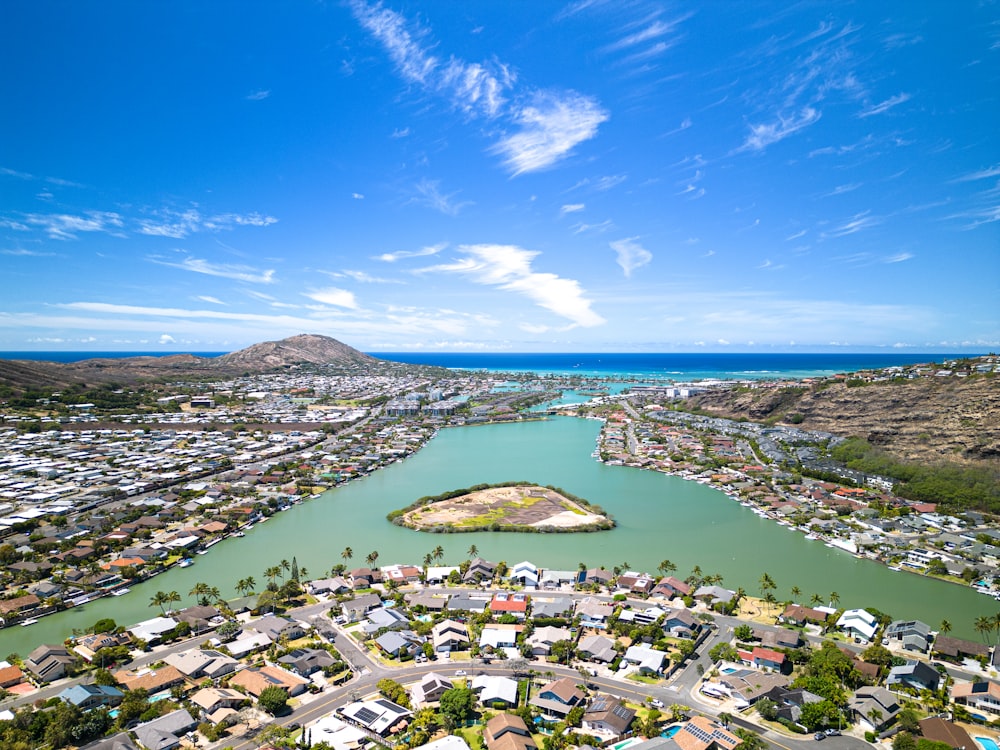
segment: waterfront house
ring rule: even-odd
[[[558,589],[564,585],[571,585],[576,582],[578,575],[578,571],[546,569],[541,574],[539,580],[539,584],[541,588],[549,590]]]
[[[33,594],[27,594],[12,599],[0,600],[0,618],[9,618],[27,613],[36,608],[42,603],[39,597]]]
[[[122,691],[116,687],[91,684],[73,685],[65,689],[58,695],[59,698],[84,710],[88,710],[101,706],[116,706],[122,701],[124,695]]]
[[[508,579],[513,583],[519,584],[526,588],[537,588],[539,580],[538,567],[528,561],[522,561],[513,566],[508,575]]]
[[[719,605],[728,605],[735,597],[735,592],[719,586],[711,585],[706,586],[701,586],[694,592],[693,597],[697,600],[701,601],[712,607]]]
[[[482,674],[473,678],[469,686],[477,696],[480,704],[487,707],[504,709],[516,706],[518,697],[518,684],[516,680],[503,676]]]
[[[365,568],[359,568],[351,571],[348,575],[354,589],[366,589],[370,588],[376,583],[381,583],[381,571]]]
[[[966,658],[975,658],[989,656],[989,647],[983,644],[975,642],[938,634],[933,643],[932,653],[955,660]]]
[[[925,662],[914,660],[909,660],[903,665],[892,667],[886,680],[886,686],[891,689],[898,686],[908,687],[918,690],[925,690],[936,691],[940,685],[941,676],[939,672]]]
[[[619,589],[625,589],[632,593],[642,596],[648,596],[654,587],[654,578],[646,573],[629,571],[617,576],[616,585]]]
[[[779,622],[800,626],[808,624],[821,624],[826,621],[828,614],[820,610],[796,604],[789,604],[778,618]]]
[[[665,577],[658,582],[650,592],[651,596],[669,599],[680,596],[681,597],[688,596],[691,592],[691,587],[684,582],[674,577]]]
[[[353,590],[352,584],[346,579],[340,576],[329,578],[312,580],[306,584],[306,590],[313,595],[334,595],[346,593]]]
[[[922,622],[914,620],[903,621],[899,620],[890,623],[882,636],[887,645],[895,646],[904,650],[927,653],[933,638],[930,627]]]
[[[602,568],[593,568],[587,570],[577,581],[582,584],[601,586],[608,587],[614,579],[613,573]]]
[[[488,561],[480,557],[477,557],[470,561],[468,568],[462,578],[463,583],[478,583],[481,581],[491,581],[494,575],[496,568],[496,564]]]
[[[856,722],[860,722],[870,727],[872,731],[880,731],[884,727],[894,721],[901,708],[897,698],[887,689],[880,687],[864,686],[855,691],[849,702],[848,710]]]
[[[451,681],[442,675],[435,672],[430,672],[423,676],[411,689],[411,704],[416,707],[422,707],[429,703],[439,701],[444,692],[453,688]]]
[[[844,611],[836,624],[837,628],[846,634],[860,641],[869,642],[873,639],[878,629],[878,621],[875,616],[863,609],[850,609]]]
[[[537,746],[534,741],[528,728],[523,719],[518,715],[506,713],[499,713],[487,722],[484,733],[484,739],[488,750],[537,750]]]
[[[105,633],[101,634],[90,634],[80,637],[74,645],[73,650],[88,662],[92,662],[97,652],[103,649],[130,643],[130,636],[126,633],[117,634]]]
[[[154,645],[160,642],[164,636],[173,633],[179,623],[173,617],[157,617],[138,623],[127,629],[127,631],[135,640],[143,641],[149,645]]]
[[[565,677],[550,682],[540,688],[535,695],[529,702],[538,709],[545,716],[555,720],[564,720],[570,711],[578,705],[582,705],[584,700],[584,694],[577,688],[574,680]]]
[[[635,711],[624,706],[620,700],[607,695],[597,694],[587,707],[582,720],[582,728],[586,732],[607,736],[614,738],[623,735],[628,729],[636,715]]]
[[[25,668],[39,680],[43,682],[51,682],[65,676],[70,666],[76,662],[76,658],[62,645],[41,645],[31,651],[24,661]]]

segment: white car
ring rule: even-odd
[[[467,675],[467,672],[464,670],[456,670],[455,672],[455,676],[458,677],[463,677]]]
[[[650,701],[650,705],[655,708],[660,709],[664,707],[663,701],[658,699],[654,699]]]

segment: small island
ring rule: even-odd
[[[589,532],[613,529],[615,521],[600,508],[559,488],[535,485],[527,482],[508,482],[494,485],[481,484],[468,488],[449,491],[436,496],[422,497],[404,509],[391,512],[387,517],[392,523],[416,530],[441,533],[488,531],[513,532]]]

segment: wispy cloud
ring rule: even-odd
[[[851,183],[834,187],[832,190],[824,194],[820,197],[831,197],[851,192],[861,187],[863,183]]]
[[[1000,176],[1000,164],[998,164],[993,166],[964,175],[954,179],[950,182],[965,182],[996,177]]]
[[[771,145],[784,139],[817,122],[821,116],[819,110],[806,106],[788,116],[779,115],[777,119],[771,122],[750,125],[750,133],[738,151],[760,151]]]
[[[244,97],[250,101],[260,101],[268,98],[271,94],[271,90],[257,90]]]
[[[8,218],[0,219],[0,226],[20,231],[27,231],[33,228],[42,229],[51,239],[67,240],[77,238],[80,233],[101,232],[120,235],[124,224],[122,216],[116,212],[90,211],[82,215],[60,214],[41,214],[33,213],[21,215],[17,220]]]
[[[882,259],[884,263],[891,264],[903,262],[912,259],[914,255],[908,252],[902,252]]]
[[[540,253],[509,245],[463,245],[457,249],[464,255],[454,262],[420,269],[422,273],[455,273],[468,277],[475,283],[492,286],[528,297],[541,307],[569,320],[576,326],[589,327],[603,324],[605,320],[591,309],[591,301],[586,298],[584,290],[576,280],[563,278],[555,274],[538,272],[533,269],[532,262]]]
[[[884,113],[895,107],[908,101],[913,97],[907,93],[901,93],[868,108],[858,113],[856,117],[865,118]]]
[[[0,250],[0,254],[10,256],[37,257],[50,257],[56,254],[52,252],[45,252],[20,248]]]
[[[212,304],[221,305],[227,304],[219,299],[213,296],[205,295],[198,295],[194,299]]]
[[[394,139],[399,139],[407,137],[410,135],[410,127],[405,127],[403,128],[397,128],[391,133],[390,137]]]
[[[596,223],[586,223],[582,222],[574,225],[572,227],[574,234],[579,234],[592,231],[599,233],[602,233],[615,227],[610,218],[602,222]]]
[[[226,264],[215,264],[202,259],[187,257],[179,262],[171,261],[151,256],[148,261],[161,265],[201,274],[251,283],[268,284],[273,283],[275,271],[271,269],[262,271],[247,266]]]
[[[623,270],[625,276],[629,278],[634,270],[650,263],[653,258],[653,254],[638,243],[638,236],[610,242],[610,246],[616,253],[616,261]]]
[[[514,117],[521,130],[505,137],[493,147],[493,151],[502,155],[505,163],[513,175],[542,170],[551,166],[572,152],[575,146],[595,136],[599,125],[608,119],[609,115],[593,98],[573,92],[555,94],[551,92],[539,92],[533,98],[531,104],[523,106]]]
[[[195,207],[179,210],[167,208],[155,210],[150,217],[138,219],[139,232],[146,235],[168,237],[176,239],[186,238],[193,233],[204,231],[226,231],[238,227],[265,227],[278,223],[276,218],[255,212],[245,214],[227,213],[205,216]]]
[[[835,238],[847,236],[881,224],[883,221],[883,217],[872,215],[870,211],[865,211],[854,215],[851,218],[828,231],[823,232],[822,236]]]
[[[565,204],[561,207],[560,212],[561,215],[583,211],[585,208],[585,204],[581,203],[577,203],[575,204]]]
[[[349,278],[359,283],[378,284],[401,284],[406,283],[401,280],[374,276],[365,271],[357,270],[345,270],[341,271],[320,271],[330,277],[335,279],[344,278]]]
[[[347,290],[341,289],[334,287],[330,287],[301,293],[306,297],[324,305],[339,307],[356,310],[359,306],[353,293]]]
[[[454,107],[468,116],[492,120],[503,119],[511,123],[513,130],[503,135],[490,151],[501,156],[508,170],[514,176],[547,168],[569,155],[575,146],[595,136],[599,125],[609,116],[595,99],[572,91],[534,90],[526,86],[519,92],[513,91],[518,78],[510,67],[496,60],[479,63],[469,62],[453,57],[446,60],[433,53],[434,45],[429,40],[429,32],[390,9],[358,0],[351,0],[350,5],[357,20],[384,47],[399,73],[406,81],[444,98]]]
[[[412,201],[424,205],[450,216],[457,216],[460,211],[467,206],[474,205],[474,201],[465,201],[457,202],[453,199],[461,192],[457,191],[447,194],[442,193],[439,188],[441,181],[423,179],[414,186],[417,195]]]
[[[627,175],[617,174],[619,175],[607,175],[596,178],[584,178],[576,182],[567,192],[571,192],[578,189],[587,188],[594,191],[605,192],[612,189],[627,180]]]
[[[365,198],[364,194],[363,194],[356,192],[352,193],[352,198],[356,200],[362,200]]]
[[[424,257],[438,254],[442,250],[448,245],[443,243],[437,245],[427,246],[417,250],[409,251],[403,250],[394,252],[384,253],[375,257],[375,259],[385,262],[392,263],[402,259],[418,257]]]

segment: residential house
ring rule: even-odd
[[[50,682],[64,677],[76,659],[63,645],[41,645],[36,648],[26,657],[24,664],[27,670],[42,682]]]
[[[603,635],[593,635],[581,639],[578,644],[577,649],[577,653],[590,661],[601,663],[610,663],[617,657],[617,653],[614,647],[615,641]]]
[[[989,714],[1000,715],[1000,683],[989,681],[967,682],[957,683],[952,686],[951,693],[952,700],[957,704],[963,705],[971,709],[988,712]]]
[[[221,652],[213,650],[196,648],[181,652],[166,655],[163,660],[166,664],[174,667],[188,679],[197,680],[203,678],[216,679],[235,671],[239,663],[236,659]]]
[[[646,645],[641,644],[629,646],[622,658],[624,661],[638,666],[638,671],[642,674],[659,674],[662,669],[666,656],[665,652],[656,650]]]
[[[577,601],[576,613],[580,619],[580,627],[587,628],[604,629],[614,610],[611,604],[588,598]]]
[[[172,750],[180,746],[180,742],[186,733],[196,728],[198,721],[194,718],[184,709],[178,709],[139,726],[133,730],[139,744],[147,750]]]
[[[101,739],[86,745],[80,750],[140,750],[130,737],[127,732],[121,732],[110,737]]]
[[[187,623],[195,633],[201,632],[214,627],[222,623],[224,619],[217,608],[213,606],[203,605],[196,605],[173,613],[172,617],[178,621]]]
[[[289,671],[276,666],[266,665],[262,667],[250,668],[239,671],[230,681],[230,685],[243,687],[247,693],[257,698],[264,689],[273,686],[284,688],[290,696],[295,696],[304,692],[308,684],[307,680]]]
[[[477,583],[481,581],[491,581],[494,575],[496,568],[496,564],[479,557],[477,557],[470,561],[468,568],[462,578],[463,583]]]
[[[661,579],[650,592],[651,596],[669,599],[677,597],[689,596],[692,590],[690,586],[684,582],[671,576]]]
[[[531,705],[539,708],[542,714],[557,719],[565,719],[569,712],[578,705],[582,705],[584,700],[584,694],[577,688],[574,680],[565,677],[553,681],[541,687],[530,701]]]
[[[873,731],[880,731],[884,727],[894,721],[901,708],[897,698],[888,690],[882,687],[864,686],[855,691],[848,704],[848,710],[855,720],[868,726]]]
[[[548,626],[536,628],[532,634],[526,641],[531,648],[531,652],[533,656],[547,656],[550,654],[552,645],[558,641],[565,641],[572,640],[573,636],[568,629]]]
[[[469,645],[469,636],[467,627],[464,623],[451,619],[446,619],[434,625],[431,632],[431,641],[436,653],[448,653],[452,651],[466,649]]]
[[[687,609],[679,609],[675,610],[667,610],[662,623],[662,629],[667,636],[690,639],[694,638],[701,630],[701,624]]]
[[[526,588],[537,588],[539,580],[539,574],[537,566],[528,561],[522,561],[513,566],[508,573],[508,579],[513,583],[519,584]]]
[[[939,718],[928,718],[919,720],[920,732],[923,737],[929,740],[943,743],[957,749],[965,748],[966,750],[978,747],[965,729],[950,721]]]
[[[514,714],[499,713],[487,722],[484,733],[484,739],[488,750],[538,750],[536,745],[527,726],[522,718]]]
[[[327,650],[315,648],[298,648],[278,658],[277,662],[290,671],[302,677],[307,677],[325,668],[332,666],[338,662]]]
[[[484,612],[489,604],[489,600],[480,596],[476,596],[466,593],[461,592],[453,595],[448,599],[447,608],[448,611],[475,613],[480,613]]]
[[[384,566],[381,570],[383,583],[388,584],[392,583],[401,586],[421,580],[422,570],[414,565],[402,564]]]
[[[913,620],[898,620],[893,622],[888,626],[883,634],[883,638],[886,645],[895,646],[904,650],[927,653],[933,639],[933,635],[929,626],[921,621]]]
[[[343,707],[340,712],[343,717],[356,725],[382,736],[397,733],[405,726],[408,718],[412,716],[412,712],[386,699],[375,699],[377,700],[355,702]]]
[[[532,599],[532,618],[561,618],[568,619],[572,617],[574,606],[574,602],[572,598],[568,597],[558,597],[550,599],[540,599],[534,596]]]
[[[820,610],[796,604],[789,604],[778,618],[779,622],[800,626],[808,624],[821,624],[825,622],[828,614]]]
[[[409,629],[403,631],[388,631],[376,638],[374,642],[383,652],[395,658],[400,658],[414,654],[425,640]]]
[[[20,667],[16,665],[9,665],[7,666],[0,666],[0,689],[6,689],[18,684],[24,680],[24,674]]]
[[[617,588],[621,589],[625,589],[632,593],[642,596],[648,596],[654,588],[655,582],[654,578],[646,573],[632,571],[628,571],[618,576],[616,583]]]
[[[788,676],[778,673],[762,673],[755,670],[739,669],[735,671],[720,675],[719,684],[722,688],[721,694],[735,699],[736,707],[741,709],[752,705],[775,688],[786,688],[791,680]],[[706,687],[712,684],[706,682]]]
[[[633,622],[639,625],[649,625],[666,616],[667,611],[658,607],[652,606],[636,609],[632,609],[634,602],[627,602],[624,609],[618,614],[618,620],[624,622]]]
[[[432,612],[441,612],[445,610],[448,602],[448,597],[433,594],[422,591],[406,593],[405,600],[410,609],[419,612],[423,611]]]
[[[381,583],[381,571],[365,568],[359,568],[353,570],[348,573],[348,578],[351,582],[352,586],[355,590],[371,588],[375,583]]]
[[[121,670],[113,674],[115,681],[126,690],[145,689],[151,695],[162,690],[168,689],[176,685],[184,684],[184,675],[175,667],[168,665],[157,669],[144,668],[136,670]]]
[[[281,639],[293,640],[305,636],[305,631],[300,623],[289,619],[273,615],[268,615],[248,625],[254,630],[265,635],[273,642],[277,642]]]
[[[429,703],[439,701],[444,692],[454,687],[451,681],[442,675],[435,672],[430,672],[423,676],[411,689],[411,704],[416,707],[421,707]]]
[[[712,607],[719,605],[727,605],[736,597],[736,592],[716,585],[708,585],[706,586],[701,586],[693,593],[693,598],[703,602]]]
[[[551,590],[558,589],[565,585],[571,585],[576,582],[578,575],[578,571],[545,569],[541,574],[539,580],[539,585],[544,589]]]
[[[784,719],[797,725],[800,721],[802,709],[806,704],[822,702],[824,699],[820,696],[803,689],[790,690],[783,687],[775,687],[763,696],[775,703],[775,710],[779,719]]]
[[[251,630],[247,630],[234,640],[225,645],[234,658],[241,659],[257,651],[269,648],[272,642],[266,634]]]
[[[179,623],[173,617],[155,617],[132,626],[126,630],[135,640],[142,641],[150,645],[158,644],[164,636],[173,633]]]
[[[504,615],[510,615],[519,620],[523,620],[526,618],[528,603],[528,596],[519,592],[512,593],[504,592],[497,592],[494,596],[490,603],[490,610],[494,617],[500,617]]]
[[[329,578],[312,580],[306,584],[306,590],[313,595],[335,595],[347,593],[353,590],[352,583],[345,578],[340,576]]]
[[[891,689],[895,686],[909,687],[918,690],[925,690],[936,691],[940,685],[941,676],[939,672],[925,662],[914,660],[909,660],[903,665],[892,667],[886,680],[886,686]]]
[[[802,645],[802,639],[800,633],[797,631],[779,627],[772,627],[756,625],[753,628],[753,638],[761,642],[761,645],[772,648],[797,648]]]
[[[672,738],[680,750],[733,750],[742,743],[741,739],[728,731],[720,724],[706,717],[696,715],[682,725],[680,729]]]
[[[481,674],[473,678],[471,682],[470,687],[477,696],[481,705],[493,708],[511,708],[517,705],[518,695],[518,685],[517,681],[505,676]]]
[[[580,584],[594,585],[607,587],[611,584],[614,578],[613,573],[602,568],[594,568],[588,570],[577,579]]]
[[[189,700],[201,709],[203,716],[214,715],[221,709],[226,708],[234,710],[239,709],[242,704],[248,700],[247,696],[240,692],[232,689],[226,688],[207,687],[199,690],[192,695]]]
[[[90,634],[80,637],[73,646],[73,650],[88,662],[92,662],[97,652],[103,649],[128,644],[131,640],[127,633],[116,634],[106,633],[101,634]]]
[[[624,706],[620,700],[603,694],[598,694],[587,707],[582,720],[582,727],[585,732],[614,737],[622,736],[628,729],[636,715],[635,711]]]
[[[91,684],[81,684],[65,688],[57,697],[84,710],[88,710],[102,706],[116,706],[122,701],[124,695],[122,691],[116,687]]]
[[[524,629],[524,625],[518,624],[486,624],[481,631],[479,644],[481,650],[504,650],[509,658],[517,658],[521,655],[517,649],[517,638]]]
[[[976,658],[989,655],[989,647],[983,644],[971,641],[938,634],[933,643],[932,653],[953,659],[970,658]]]
[[[407,617],[394,608],[386,607],[380,607],[370,611],[366,621],[361,624],[362,631],[369,636],[384,630],[403,630],[408,628],[410,624]]]
[[[850,609],[844,611],[835,626],[843,632],[859,641],[870,642],[874,637],[878,629],[878,621],[875,616],[863,609]]]
[[[369,593],[348,601],[343,602],[341,605],[343,616],[347,618],[350,622],[358,621],[370,611],[384,605],[381,599],[376,593]]]

